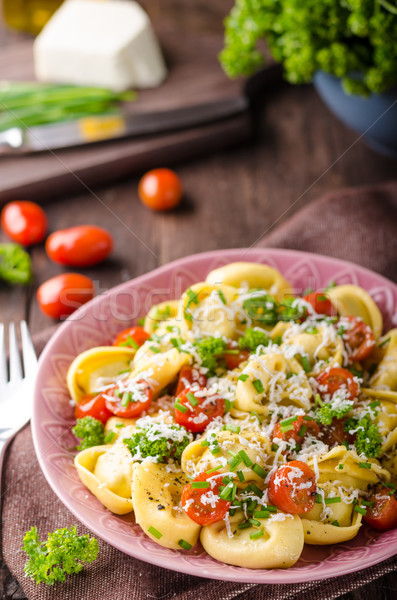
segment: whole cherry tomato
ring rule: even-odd
[[[326,369],[319,374],[316,379],[319,387],[319,391],[320,395],[323,399],[327,399],[327,396],[331,396],[338,390],[345,387],[347,391],[346,400],[353,400],[357,397],[359,390],[359,384],[354,379],[354,377],[351,372],[346,369],[339,367],[332,367]]]
[[[16,242],[24,246],[29,246],[41,242],[45,237],[47,229],[47,218],[43,209],[35,203],[30,201],[14,201],[5,205],[1,214],[1,226],[7,236]]]
[[[137,350],[150,337],[148,333],[140,326],[133,326],[122,331],[118,334],[113,344],[115,346],[122,346],[131,347]]]
[[[338,330],[342,330],[342,338],[347,348],[349,362],[362,361],[370,355],[376,344],[373,332],[368,325],[366,325],[362,319],[352,316],[345,316],[340,319],[337,325]]]
[[[152,391],[146,380],[138,380],[135,385],[137,393],[126,391],[122,391],[116,386],[106,391],[106,405],[107,409],[117,416],[125,418],[133,418],[138,416],[150,407],[152,400]]]
[[[196,397],[197,392],[206,389],[200,387],[198,391],[196,384],[193,387],[184,389],[176,398],[175,403],[175,419],[179,425],[183,425],[188,430],[195,433],[204,431],[208,424],[215,418],[224,414],[225,410],[225,400],[216,394],[211,396],[200,396]]]
[[[183,390],[189,387],[194,383],[198,383],[199,387],[205,387],[207,383],[207,379],[206,375],[200,373],[199,369],[188,366],[184,366],[179,373],[179,377],[176,392],[176,396],[179,396]]]
[[[366,514],[363,519],[371,526],[378,530],[385,531],[397,527],[397,501],[390,489],[379,484],[372,495],[367,500],[372,504],[366,509]]]
[[[180,202],[183,191],[180,179],[174,171],[164,168],[152,170],[145,174],[141,179],[138,186],[138,193],[141,200],[144,204],[153,210],[158,211],[170,210],[176,207]]]
[[[268,492],[269,501],[283,511],[288,513],[297,514],[301,514],[309,512],[313,507],[315,502],[316,492],[315,475],[311,468],[305,463],[301,461],[290,461],[278,468],[271,476],[269,481]]]
[[[72,313],[80,306],[93,298],[94,294],[94,285],[92,280],[84,275],[72,273],[64,273],[56,276],[48,280],[39,286],[37,293],[37,297],[39,305],[44,314],[55,319],[59,319],[64,318]]]
[[[182,507],[191,520],[203,526],[216,522],[224,518],[231,505],[230,501],[224,500],[219,497],[219,489],[222,484],[223,476],[217,472],[210,474],[202,473],[197,476],[193,481],[185,486],[182,492],[181,501]],[[192,487],[192,482],[202,482],[208,487]]]
[[[77,267],[84,267],[93,265],[102,262],[109,254],[113,247],[113,240],[110,234],[104,229],[100,227],[89,225],[82,225],[56,231],[49,236],[46,242],[46,250],[49,258],[58,264]]]
[[[329,316],[333,316],[336,315],[336,310],[329,299],[326,296],[324,292],[312,292],[303,298],[311,305],[316,313]]]
[[[114,414],[106,408],[106,400],[102,394],[88,394],[90,395],[83,396],[80,401],[75,407],[75,418],[77,419],[82,418],[86,416],[90,416],[101,421],[104,425],[109,418]]]

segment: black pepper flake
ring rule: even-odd
[[[158,504],[157,509],[160,510],[164,510],[165,508],[165,506],[161,504]]]

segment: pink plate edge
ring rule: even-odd
[[[289,569],[253,570],[230,566],[212,559],[211,569],[206,569],[204,562],[209,558],[178,551],[166,550],[157,556],[149,549],[131,545],[123,541],[123,536],[118,536],[117,531],[105,532],[97,522],[81,513],[77,502],[68,498],[59,479],[54,476],[46,457],[49,442],[44,435],[39,418],[45,407],[41,389],[46,377],[47,362],[59,340],[70,332],[70,327],[76,316],[83,316],[94,310],[96,306],[123,290],[130,288],[136,288],[168,272],[172,273],[193,263],[200,264],[217,259],[224,264],[228,262],[240,260],[252,260],[256,262],[268,259],[286,259],[291,264],[298,259],[312,261],[322,268],[327,267],[335,271],[337,267],[349,269],[353,272],[389,289],[397,296],[397,285],[384,277],[365,268],[343,260],[317,254],[285,249],[247,249],[246,248],[209,251],[181,258],[115,287],[81,307],[73,316],[62,324],[48,343],[39,360],[39,369],[35,387],[32,427],[34,445],[38,460],[45,477],[53,490],[67,508],[89,529],[108,543],[126,554],[164,568],[200,577],[246,583],[290,584],[335,577],[361,570],[374,565],[394,555],[394,549],[397,542],[397,532],[388,532],[379,536],[378,540],[386,536],[385,543],[380,546],[367,546],[362,549],[370,551],[352,561],[337,561],[333,564],[320,562],[312,573],[309,566],[293,567]],[[343,555],[352,551],[339,545]],[[187,562],[191,555],[195,563]],[[112,514],[104,508],[105,513]]]

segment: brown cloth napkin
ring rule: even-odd
[[[23,576],[24,554],[20,549],[24,533],[33,525],[37,525],[41,535],[60,527],[69,526],[77,522],[49,488],[38,465],[33,448],[30,426],[17,435],[9,451],[6,465],[2,539],[4,558],[10,570],[19,581],[29,600],[97,600],[102,597],[111,600],[124,600],[150,598],[184,600],[230,600],[238,597],[247,600],[271,599],[278,600],[329,600],[358,588],[397,568],[397,557],[356,573],[328,580],[285,585],[270,585],[242,584],[204,579],[177,573],[151,565],[125,555],[100,540],[100,557],[85,569],[81,574],[51,588],[44,585],[37,586]],[[307,250],[351,260],[397,280],[397,240],[396,236],[397,216],[397,182],[376,187],[346,190],[329,194],[312,203],[270,234],[259,241],[257,245]],[[36,338],[36,347],[39,352],[52,333],[53,329]],[[78,531],[86,534],[86,529],[79,524]]]

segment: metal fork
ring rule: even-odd
[[[15,325],[12,321],[9,325],[9,376],[7,365],[7,356],[5,340],[5,330],[4,325],[0,323],[0,514],[1,516],[2,478],[2,469],[6,448],[15,435],[30,419],[32,411],[34,381],[37,370],[37,358],[26,322],[21,320],[20,326],[22,347],[23,373]]]

